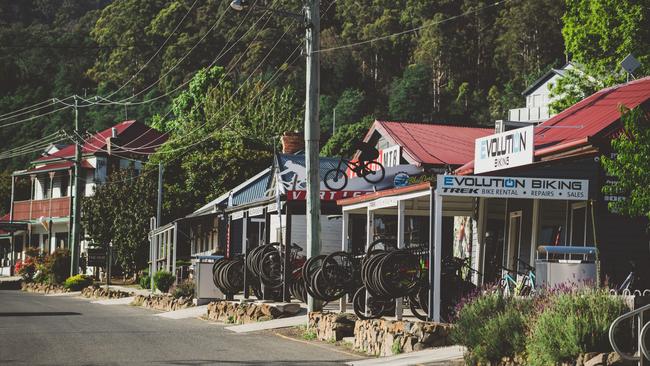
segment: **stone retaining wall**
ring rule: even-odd
[[[355,324],[354,334],[355,334],[354,346],[355,350],[362,351],[371,355],[388,356],[398,353],[403,353],[421,350],[428,348],[446,346],[451,344],[449,336],[451,325],[447,324],[430,322],[423,322],[397,321],[378,319],[372,320],[358,320]]]
[[[121,298],[129,297],[133,296],[133,293],[117,290],[111,289],[107,290],[105,287],[101,287],[94,285],[85,288],[81,290],[81,295],[87,298],[106,298],[104,299]]]
[[[354,336],[355,323],[358,319],[356,315],[347,313],[312,312],[309,315],[309,328],[316,330],[316,338],[323,341],[339,341],[346,337],[350,337]]]
[[[23,282],[21,287],[22,291],[36,293],[48,294],[53,293],[64,293],[69,291],[62,286],[58,285],[46,284],[30,282],[30,283]]]
[[[219,321],[227,323],[242,324],[250,323],[288,317],[296,314],[300,309],[300,304],[278,304],[256,303],[243,303],[223,300],[225,301],[219,301],[208,303],[206,318],[210,320]]]
[[[182,297],[177,299],[170,295],[136,295],[135,299],[130,304],[136,306],[141,306],[146,308],[164,311],[173,311],[195,306],[193,305],[192,298]]]

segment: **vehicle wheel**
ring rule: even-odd
[[[348,178],[344,171],[339,169],[331,169],[325,174],[324,179],[324,183],[327,188],[333,191],[339,191],[344,189],[347,185],[347,180]]]

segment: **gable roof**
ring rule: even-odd
[[[650,76],[630,82],[603,89],[586,98],[546,121],[536,127],[534,136],[535,156],[540,157],[556,152],[588,145],[595,138],[608,136],[619,130],[621,126],[617,126],[621,115],[620,110],[622,106],[632,109],[650,100]],[[473,170],[473,161],[456,170],[460,174],[470,174]]]
[[[108,128],[91,136],[87,139],[82,147],[82,154],[92,154],[103,151],[107,149],[107,144],[106,139],[112,135],[113,128],[115,129],[119,142],[123,145],[112,147],[112,152],[119,153],[128,153],[132,150],[136,150],[135,154],[149,154],[155,151],[158,146],[166,141],[167,135],[134,120],[128,120]],[[58,151],[47,156],[42,157],[34,161],[34,163],[39,163],[66,158],[74,157],[75,151],[75,145],[71,144],[63,147]]]
[[[571,69],[575,67],[573,63],[569,62],[558,69],[552,68],[539,78],[526,88],[522,93],[523,96],[527,96],[537,89],[543,84],[554,76],[559,76],[563,77],[566,73],[566,69]]]
[[[489,135],[495,131],[491,128],[484,128],[413,122],[375,121],[365,138],[366,142],[376,130],[391,143],[402,146],[402,153],[409,162],[418,166],[425,165],[462,165],[473,159],[475,139]]]

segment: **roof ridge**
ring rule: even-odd
[[[376,122],[381,123],[385,123],[408,124],[413,124],[429,126],[450,127],[460,128],[483,129],[493,129],[493,127],[486,126],[486,127],[479,126],[463,125],[450,123],[432,122],[424,122],[402,121],[378,120]]]

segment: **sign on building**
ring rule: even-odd
[[[483,176],[473,176],[439,175],[437,181],[437,188],[440,194],[448,196],[466,196],[500,198],[548,199],[561,200],[588,200],[588,180],[570,179],[540,178],[505,177]]]
[[[475,146],[474,171],[476,174],[515,167],[530,164],[533,162],[534,153],[533,126],[521,128],[480,138],[475,140]]]

